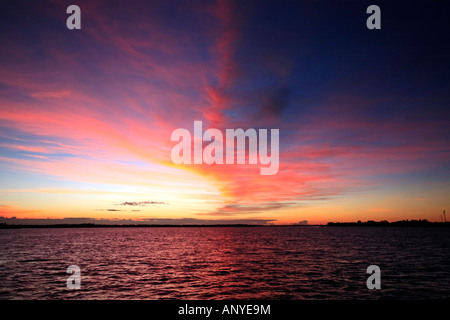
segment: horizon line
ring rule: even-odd
[[[177,224],[163,223],[159,224],[151,223],[122,223],[124,224],[114,223],[107,224],[88,222],[90,223],[75,223],[31,224],[9,224],[4,222],[0,222],[0,229],[37,228],[106,228],[110,227],[114,228],[127,227],[131,228],[148,227],[340,227],[338,226],[345,227],[391,227],[416,226],[420,227],[433,226],[450,226],[450,222],[433,222],[426,219],[412,220],[406,220],[391,221],[384,220],[380,221],[368,220],[362,223],[359,219],[357,222],[328,222],[324,224],[293,223],[289,224],[274,224],[268,223],[264,224],[246,223],[211,223],[197,224],[193,223],[189,224]],[[28,219],[20,219],[24,221]]]

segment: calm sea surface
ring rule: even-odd
[[[193,227],[189,228],[144,228],[32,229],[0,230],[0,299],[430,299],[450,297],[450,229],[438,228],[276,227]],[[81,267],[81,290],[69,290],[65,284],[69,275],[65,271],[70,264]],[[378,265],[381,270],[381,290],[369,290],[366,285],[368,265]]]

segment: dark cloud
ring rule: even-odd
[[[299,223],[293,223],[290,225],[308,225],[308,221],[306,220],[302,220],[302,221],[297,222]]]
[[[279,87],[275,87],[270,89],[269,91],[262,94],[261,99],[260,111],[259,116],[264,117],[279,117],[282,115],[283,111],[287,109],[289,100],[290,89],[285,86],[281,86]]]

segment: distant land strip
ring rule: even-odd
[[[0,223],[0,229],[11,229],[34,228],[146,228],[151,227],[156,228],[179,227],[185,228],[186,227],[450,227],[450,222],[431,222],[425,219],[426,220],[405,220],[393,222],[383,221],[374,221],[370,220],[365,222],[329,222],[325,225],[293,224],[284,224],[280,225],[268,224],[104,224],[90,223],[68,224],[14,224]]]
[[[404,220],[392,222],[385,221],[374,221],[370,220],[366,222],[356,221],[358,222],[328,222],[326,226],[331,227],[391,227],[450,227],[450,222],[431,222],[425,219],[420,219],[418,220]]]
[[[10,229],[33,228],[150,228],[185,227],[262,227],[267,225],[243,224],[186,224],[182,225],[176,224],[100,224],[92,223],[70,224],[26,224],[25,225],[0,223],[0,229]]]

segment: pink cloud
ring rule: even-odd
[[[31,95],[31,97],[39,99],[54,98],[64,98],[70,96],[71,92],[68,90],[63,90],[61,91],[47,91],[33,92]]]

